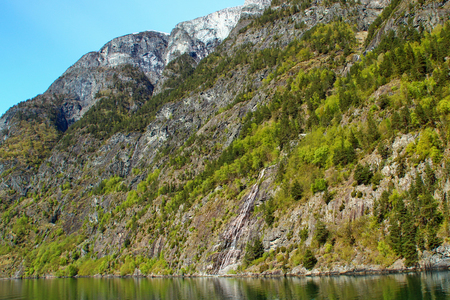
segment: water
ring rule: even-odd
[[[79,300],[98,300],[115,299],[128,300],[159,299],[180,300],[187,299],[191,300],[202,299],[253,299],[257,300],[270,299],[372,299],[450,299],[450,272],[435,272],[433,273],[404,274],[371,276],[343,276],[308,278],[274,278],[270,279],[246,278],[201,278],[185,279],[181,278],[163,279],[137,279],[133,278],[123,279],[109,279],[91,278],[69,279],[10,280],[0,281],[0,299],[6,299]]]

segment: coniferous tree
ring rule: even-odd
[[[297,201],[301,199],[303,195],[304,191],[304,190],[302,186],[298,181],[299,180],[294,180],[294,181],[291,188],[291,195],[293,198],[293,199]]]
[[[246,253],[244,256],[244,261],[247,265],[248,264],[254,260],[259,258],[263,256],[264,254],[264,247],[261,240],[259,238],[255,238],[253,241],[249,241],[247,244],[246,249]]]
[[[299,236],[301,240],[302,244],[303,243],[307,240],[309,233],[309,227],[307,226],[305,227],[299,231]]]
[[[430,250],[437,247],[442,243],[441,239],[437,237],[437,233],[443,221],[442,213],[438,209],[438,203],[430,193],[426,192],[425,194],[421,195],[420,200],[420,228],[427,233],[425,234],[426,240],[425,247]]]
[[[315,239],[318,241],[319,245],[321,245],[325,243],[328,238],[329,234],[329,232],[326,226],[326,224],[319,220],[316,225]]]
[[[390,220],[389,235],[389,240],[391,248],[392,248],[397,255],[401,255],[402,251],[402,236],[401,229],[397,215],[393,215],[395,216],[391,216]]]
[[[264,217],[265,221],[268,226],[272,226],[273,223],[275,219],[274,215],[275,209],[274,200],[271,198],[265,203],[264,208]]]
[[[363,166],[360,164],[358,164],[355,169],[354,174],[354,179],[357,181],[358,185],[364,184],[365,185],[369,184],[372,177],[373,177],[373,173],[368,165]]]
[[[411,118],[409,108],[406,106],[405,106],[401,109],[400,116],[401,128],[399,129],[403,129],[406,131],[404,131],[405,133],[409,131],[410,124],[411,122]]]
[[[366,137],[369,145],[373,143],[379,139],[380,137],[380,133],[379,133],[377,124],[376,124],[371,115],[370,113],[367,120],[367,122]]]
[[[418,256],[416,242],[416,236],[417,228],[413,222],[410,213],[406,210],[403,216],[402,225],[402,231],[403,235],[402,242],[402,255],[405,259],[405,265],[408,267],[415,265],[418,261]]]
[[[360,144],[353,131],[354,130],[350,130],[349,137],[348,136],[349,141],[353,148],[354,149],[360,148]]]
[[[391,128],[394,130],[400,130],[402,125],[401,124],[401,118],[398,112],[396,111],[392,113],[391,120]]]
[[[402,255],[403,236],[402,227],[404,219],[404,215],[406,214],[406,208],[404,204],[404,201],[402,197],[397,194],[394,200],[395,201],[394,206],[394,210],[390,218],[389,239],[392,248],[397,255]]]
[[[385,190],[384,190],[379,200],[376,200],[374,204],[374,214],[377,218],[378,223],[380,223],[384,221],[391,210],[392,206],[389,199],[389,192]]]
[[[316,258],[310,249],[307,249],[303,258],[303,266],[308,270],[312,270],[316,264],[317,263],[317,259]]]
[[[405,265],[408,267],[415,265],[418,261],[417,246],[417,227],[410,212],[405,205],[403,197],[397,196],[395,199],[395,203],[393,213],[390,218],[389,239],[392,248],[397,255],[399,255],[405,259]]]
[[[282,149],[287,145],[290,139],[292,133],[291,126],[288,116],[285,114],[283,114],[280,123],[278,138],[279,140],[281,150]]]
[[[427,163],[425,167],[425,185],[427,189],[430,193],[434,193],[435,189],[436,177],[434,172],[430,165]]]
[[[426,125],[428,121],[428,117],[427,117],[425,112],[423,108],[419,102],[416,106],[415,111],[416,117],[417,115],[418,123],[418,127],[420,128],[425,125]]]
[[[388,158],[390,153],[389,148],[384,142],[380,142],[378,146],[378,152],[383,159],[387,159]]]
[[[421,176],[417,173],[416,173],[414,181],[411,184],[409,191],[409,196],[411,200],[416,201],[417,201],[418,198],[420,194],[422,194],[424,191],[424,185]]]
[[[355,150],[352,146],[348,147],[345,146],[344,139],[341,139],[340,147],[334,150],[333,157],[333,164],[337,166],[337,165],[341,165],[344,166],[354,161],[356,154]]]

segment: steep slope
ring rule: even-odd
[[[219,11],[204,17],[178,24],[172,31],[165,59],[166,64],[182,54],[187,53],[193,57],[198,62],[212,52],[228,35],[236,25],[240,17],[242,7],[236,7]]]
[[[71,101],[63,104],[61,108],[69,126],[82,117],[95,103],[95,94],[102,90],[108,88],[111,83],[111,78],[115,67],[126,65],[131,65],[138,68],[149,78],[150,82],[156,83],[164,68],[164,55],[168,42],[168,36],[162,33],[150,32],[144,32],[142,33],[129,35],[117,38],[108,43],[97,52],[88,53],[72,66],[59,78],[52,84],[46,92],[46,94],[66,95],[74,99],[75,103]]]
[[[193,57],[197,63],[213,51],[228,35],[236,25],[244,10],[246,16],[255,16],[261,13],[271,2],[266,0],[250,0],[245,2],[243,6],[225,9],[197,19],[180,23],[172,30],[171,34],[149,31],[119,37],[109,42],[98,51],[86,54],[53,83],[45,93],[49,95],[56,95],[63,100],[59,107],[60,117],[65,119],[68,124],[58,127],[64,131],[72,124],[81,118],[96,102],[95,95],[100,91],[108,88],[111,84],[111,78],[114,73],[114,68],[126,65],[130,65],[137,68],[145,74],[152,85],[156,86],[160,80],[164,67],[174,59],[182,54],[186,53]],[[12,114],[7,112],[0,120],[0,131],[12,126],[10,123]],[[0,133],[1,140],[8,137]]]
[[[406,6],[413,19],[431,4],[369,2],[347,3],[328,1],[274,1],[261,17],[241,19],[226,40],[198,64],[185,55],[174,59],[164,72],[170,75],[162,84],[160,94],[152,95],[153,85],[138,67],[119,67],[108,88],[97,94],[97,104],[67,131],[42,164],[37,165],[37,175],[27,178],[30,183],[21,200],[13,202],[15,190],[2,189],[1,261],[2,276],[83,275],[106,274],[229,274],[233,273],[296,274],[366,270],[396,269],[412,266],[435,266],[448,258],[448,162],[447,137],[449,64],[449,25],[442,26],[450,15],[445,1],[435,8],[443,18],[422,32],[406,22],[397,31],[374,37],[379,40],[371,52],[363,45],[375,45],[364,40],[371,23],[389,9],[383,20],[387,25]],[[14,170],[7,169],[3,178],[8,179]]]
[[[266,1],[247,1],[244,6],[223,10],[195,20],[181,23],[169,35],[162,33],[150,31],[119,37],[109,42],[98,51],[86,54],[53,83],[44,94],[21,104],[11,109],[0,118],[0,141],[4,141],[2,146],[9,154],[3,156],[0,165],[0,169],[5,175],[1,183],[6,191],[11,186],[20,193],[4,197],[10,200],[24,195],[30,184],[30,176],[35,173],[43,159],[49,156],[49,151],[31,152],[24,156],[23,152],[29,150],[17,151],[10,151],[11,146],[26,137],[31,126],[37,128],[36,136],[46,136],[52,130],[50,148],[54,146],[65,131],[94,106],[101,97],[101,92],[110,88],[114,89],[118,79],[135,82],[143,88],[132,92],[136,96],[123,108],[130,113],[134,112],[150,98],[156,85],[161,81],[162,86],[166,79],[162,77],[163,70],[170,61],[185,52],[197,60],[192,62],[194,67],[200,59],[210,54],[220,42],[227,37],[239,19],[242,9],[249,8],[250,15],[258,15],[270,3]],[[24,164],[18,164],[18,156],[36,162],[32,170]],[[140,130],[149,123],[142,118],[131,128]],[[134,67],[135,71],[122,73],[128,66]],[[144,110],[152,109],[156,100],[148,104]],[[123,111],[121,115],[109,120],[114,122],[123,117]],[[68,133],[62,143],[66,143],[72,135]],[[34,125],[45,122],[45,128]],[[22,122],[28,122],[27,126],[23,126]],[[44,145],[48,143],[44,137]],[[11,137],[13,141],[6,142]],[[23,173],[29,174],[23,178]],[[186,40],[190,43],[187,47]],[[142,78],[142,73],[146,78]]]
[[[227,38],[229,34],[236,26],[241,17],[247,18],[259,15],[266,7],[270,5],[271,0],[246,0],[243,6],[225,9],[214,13],[207,16],[198,18],[190,21],[180,23],[175,27],[171,33],[168,47],[165,59],[166,63],[170,62],[181,55],[187,53],[194,58],[197,63],[211,53],[223,40]]]

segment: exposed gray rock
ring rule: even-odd
[[[374,202],[392,181],[399,192],[407,190],[416,171],[424,166],[409,167],[403,180],[396,177],[396,163],[391,158],[384,162],[383,173],[386,177],[377,188],[371,185],[353,186],[353,177],[344,177],[341,187],[330,185],[329,192],[337,192],[331,201],[325,201],[323,191],[311,196],[307,204],[298,205],[291,211],[276,212],[274,227],[266,226],[261,205],[282,188],[274,184],[276,167],[266,167],[266,173],[259,185],[250,179],[240,178],[216,188],[208,195],[194,201],[191,207],[187,202],[180,205],[172,224],[179,227],[171,232],[179,234],[174,240],[165,231],[176,227],[145,230],[133,233],[127,224],[132,217],[143,214],[137,222],[144,228],[164,212],[165,195],[151,196],[142,203],[126,208],[123,218],[115,218],[103,228],[97,228],[104,213],[112,212],[128,197],[125,191],[102,195],[92,194],[103,180],[120,175],[127,190],[136,188],[139,183],[145,181],[148,174],[157,168],[161,170],[160,183],[167,182],[180,188],[186,180],[183,176],[189,173],[201,172],[208,161],[212,161],[240,135],[241,121],[248,111],[253,111],[270,96],[268,90],[257,90],[271,70],[265,70],[249,78],[248,66],[240,66],[215,82],[214,86],[201,92],[195,91],[181,99],[164,105],[149,122],[144,132],[122,133],[101,141],[82,133],[75,144],[64,150],[55,149],[50,156],[40,167],[34,178],[15,176],[0,183],[0,192],[6,192],[10,184],[21,195],[26,193],[28,188],[37,195],[51,191],[52,201],[46,201],[38,211],[48,213],[49,218],[59,218],[64,231],[68,234],[78,231],[85,220],[93,251],[98,257],[123,251],[123,255],[138,254],[155,257],[162,253],[169,259],[174,269],[196,264],[198,274],[225,273],[236,269],[243,255],[246,244],[254,238],[262,238],[266,250],[286,247],[303,242],[306,247],[313,245],[318,219],[323,220],[333,231],[344,223],[371,214]],[[224,38],[240,8],[233,8],[178,25],[172,36],[149,32],[121,37],[108,43],[98,52],[89,53],[67,71],[51,88],[64,96],[59,110],[61,127],[66,127],[81,117],[93,102],[89,100],[95,92],[107,87],[116,67],[131,64],[139,68],[154,82],[160,82],[158,75],[169,59],[166,55],[175,57],[185,51],[198,59],[212,51],[217,43]],[[254,51],[275,46],[278,41],[282,47],[305,32],[295,28],[295,23],[304,21],[309,28],[319,23],[351,15],[349,8],[334,3],[329,7],[317,6],[262,27],[255,26],[240,34],[236,28],[223,51],[231,53],[247,42],[252,43]],[[364,1],[355,8],[360,15],[359,29],[363,29],[388,1]],[[332,265],[326,270],[335,273],[359,272],[365,269],[377,271],[377,266],[364,266],[366,253],[359,252],[347,265]],[[252,86],[255,90],[252,100],[225,109],[246,86]],[[417,136],[405,135],[397,138],[389,147],[395,153],[403,151],[408,144],[416,140]],[[271,1],[246,1],[241,14],[258,11]],[[174,167],[167,161],[181,153],[191,154],[191,161],[180,167]],[[375,170],[383,161],[376,150],[361,161],[370,165]],[[300,266],[293,269],[292,274],[314,275],[324,273],[322,267],[309,271]],[[265,274],[280,275],[284,273],[275,262]],[[0,127],[5,129],[15,110],[0,120]],[[299,230],[308,227],[308,239],[300,242]],[[64,183],[73,183],[78,189],[62,191]],[[187,146],[186,139],[195,134],[194,146]],[[354,117],[363,117],[364,109],[357,109]],[[228,193],[230,198],[221,203],[221,193]],[[169,54],[167,47],[172,40],[175,51]],[[239,28],[244,28],[251,20],[241,20]],[[423,255],[436,263],[432,252]],[[130,241],[134,245],[128,250],[122,246]],[[393,269],[404,268],[401,260]],[[0,174],[8,168],[0,164]],[[359,192],[363,196],[352,196],[352,191]],[[153,38],[157,41],[151,45],[148,41]],[[37,210],[36,203],[28,206]]]
[[[97,52],[92,52],[85,55],[65,72],[64,74],[53,83],[46,92],[48,94],[64,95],[64,100],[61,106],[61,113],[67,122],[68,126],[80,119],[84,114],[95,102],[95,94],[104,89],[108,88],[114,73],[114,68],[123,65],[131,65],[138,68],[145,73],[151,83],[156,84],[165,66],[163,56],[165,50],[167,46],[167,35],[163,33],[149,31],[140,33],[128,35],[117,38],[109,42]]]
[[[242,8],[241,17],[246,18],[259,14],[266,8],[270,5],[272,1],[270,0],[246,0],[243,7]]]
[[[95,93],[108,88],[116,66],[131,65],[140,69],[155,87],[160,80],[165,66],[171,61],[182,54],[187,53],[193,57],[197,63],[212,52],[230,33],[237,24],[243,13],[246,17],[260,14],[270,4],[272,0],[246,0],[243,6],[225,9],[194,20],[178,23],[170,35],[161,32],[149,31],[131,34],[116,38],[106,44],[98,51],[88,53],[81,58],[50,86],[45,93],[49,95],[60,95],[62,100],[58,109],[59,129],[64,131],[72,124],[81,118],[96,102]],[[10,121],[16,110],[14,109],[3,115],[0,120],[0,141],[9,137],[8,131],[11,126]]]
[[[420,263],[421,267],[425,269],[442,268],[449,268],[450,266],[450,245],[446,244],[443,245],[437,248],[432,251],[424,251]]]
[[[49,87],[46,93],[53,94],[65,95],[65,100],[62,105],[61,112],[67,122],[65,128],[80,119],[84,114],[95,102],[95,94],[109,86],[111,77],[114,72],[111,68],[129,64],[142,70],[153,85],[158,84],[165,66],[171,61],[182,54],[187,53],[193,57],[197,63],[212,52],[229,34],[239,21],[243,8],[248,8],[247,15],[254,15],[262,12],[265,7],[270,4],[270,0],[247,0],[245,5],[233,8],[228,8],[197,19],[180,23],[173,29],[170,35],[164,33],[149,31],[127,35],[114,39],[106,44],[97,52],[92,52],[85,55],[71,67]]]
[[[246,0],[243,6],[234,7],[221,10],[203,17],[177,24],[170,34],[168,47],[165,56],[165,60],[166,64],[173,60],[177,57],[185,53],[190,55],[198,62],[212,52],[230,33],[235,27],[242,16],[247,17],[258,15],[271,3],[271,0]]]
[[[235,7],[222,10],[203,17],[177,24],[170,34],[167,50],[165,56],[165,63],[168,63],[184,53],[188,53],[198,62],[212,52],[228,35],[235,26],[239,20],[242,7]]]
[[[394,13],[394,18],[390,18],[383,24],[367,47],[367,51],[371,51],[373,49],[381,42],[381,38],[383,34],[392,30],[396,32],[400,26],[407,25],[411,18],[412,24],[416,29],[422,26],[429,30],[435,27],[439,24],[442,24],[450,18],[450,2],[447,0],[430,3],[417,9],[409,10],[405,3],[400,4]],[[387,3],[386,1],[376,1],[383,5]]]
[[[367,0],[361,0],[360,3],[366,6],[366,8],[381,10],[383,9],[390,4],[391,1],[389,0],[379,0],[375,1]]]

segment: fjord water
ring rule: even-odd
[[[147,299],[166,299],[170,300],[199,299],[335,299],[450,299],[450,272],[435,272],[433,273],[424,273],[366,276],[342,276],[303,278],[181,278],[159,279],[116,278],[110,279],[91,278],[63,279],[13,280],[0,281],[0,299],[16,299],[63,300],[81,299],[85,300],[130,299],[140,300]]]

